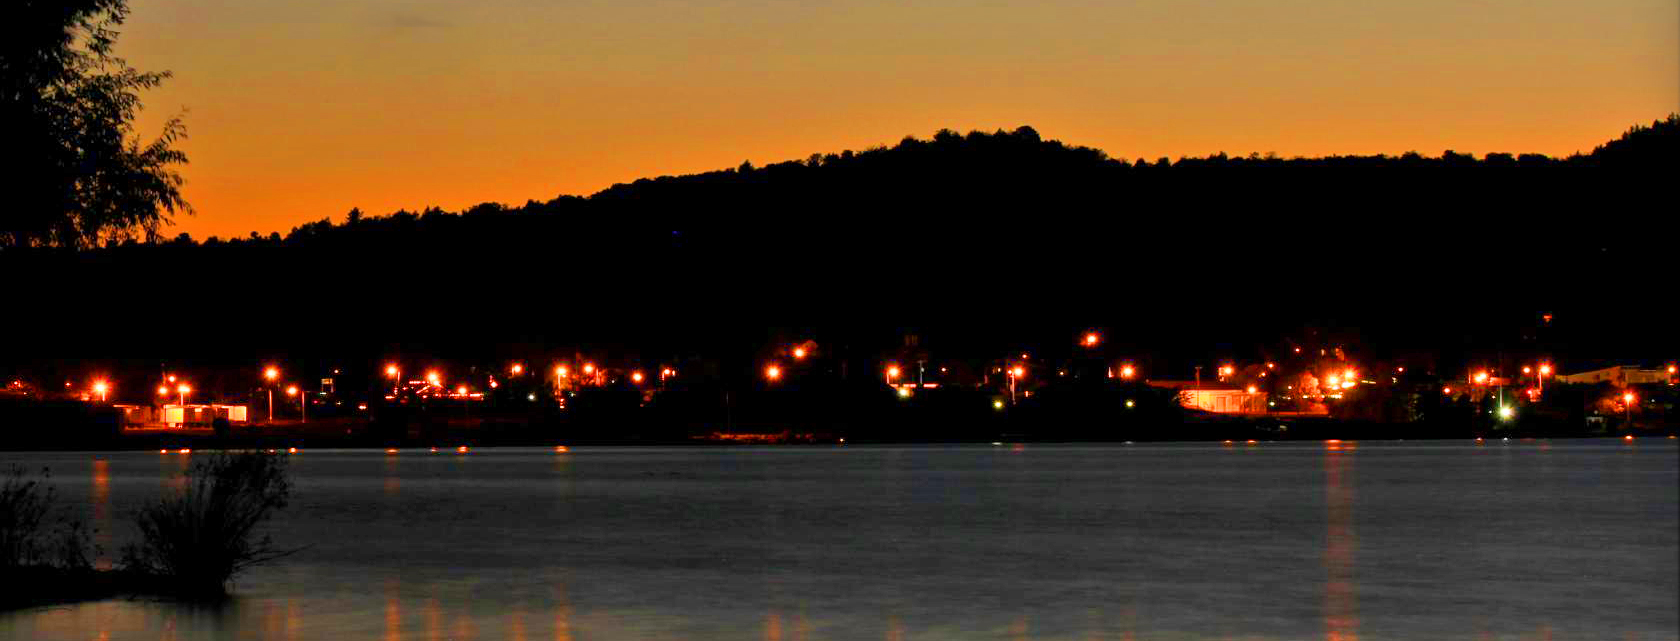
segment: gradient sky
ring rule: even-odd
[[[1571,154],[1680,109],[1680,3],[1670,0],[632,0],[135,0],[118,51],[139,69],[171,69],[177,77],[147,95],[140,133],[152,135],[163,118],[184,108],[190,133],[186,195],[199,212],[168,231],[201,237],[279,231],[359,207],[371,215],[435,205],[453,210],[483,201],[514,202],[593,192],[614,183],[893,143],[908,134],[1035,126],[1043,135],[1128,158],[1253,152],[1304,155],[1460,151]]]

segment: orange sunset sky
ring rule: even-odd
[[[177,77],[148,94],[138,133],[154,136],[163,118],[186,108],[187,197],[199,212],[166,231],[200,238],[277,231],[359,207],[370,215],[434,205],[453,210],[484,201],[513,202],[595,192],[614,183],[893,143],[903,136],[1032,125],[1048,138],[1092,146],[1123,158],[1262,152],[1296,155],[1510,151],[1558,154],[1585,151],[1628,128],[1680,110],[1680,3],[1670,0],[615,0],[135,0],[117,51],[141,70],[172,70]]]

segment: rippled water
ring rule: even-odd
[[[0,614],[0,637],[54,639],[908,639],[1680,639],[1680,460],[1674,440],[1632,441],[1390,442],[1054,446],[857,447],[484,449],[467,452],[306,451],[292,456],[296,498],[271,529],[278,542],[306,550],[240,580],[234,602],[215,607],[119,600]],[[145,453],[4,453],[0,462],[51,467],[60,494],[101,528],[101,543],[114,549],[133,531],[125,513],[166,488],[192,455]]]

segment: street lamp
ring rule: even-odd
[[[800,346],[801,347],[795,347],[792,351],[792,356],[797,360],[802,360],[807,355],[807,351],[804,347]]]
[[[765,375],[768,380],[773,382],[779,380],[781,376],[781,369],[776,365],[773,364],[766,367],[765,371]]]
[[[900,376],[901,372],[900,368],[896,365],[889,365],[885,371],[886,382],[890,387],[896,379]]]
[[[1025,375],[1025,371],[1024,367],[1018,365],[1013,367],[1008,371],[1009,377],[1010,401],[1012,405],[1016,403],[1016,381]]]
[[[517,376],[523,373],[523,368],[522,364],[518,363],[511,364],[510,371],[511,375]]]
[[[1624,402],[1625,420],[1631,428],[1631,407],[1636,399],[1636,397],[1634,393],[1630,391],[1625,393],[1621,396]]]
[[[644,378],[644,374],[639,371],[633,371],[631,375],[632,382],[639,385],[643,382]]]
[[[429,384],[433,386],[441,386],[441,375],[435,370],[431,370],[426,374],[426,379]]]
[[[1135,375],[1135,369],[1133,365],[1129,364],[1124,364],[1121,369],[1121,377],[1124,379],[1132,379]]]
[[[264,370],[264,376],[270,385],[266,386],[268,411],[268,420],[271,424],[273,420],[273,390],[272,385],[280,373],[276,367],[270,366]]]
[[[301,394],[299,388],[295,384],[287,387],[286,391],[287,395],[299,398],[300,408],[300,422],[307,422],[307,402],[305,396]]]
[[[185,396],[192,391],[191,387],[183,382],[182,384],[178,385],[176,389],[180,396],[180,403],[184,408],[186,404],[185,400]]]
[[[101,402],[105,402],[107,399],[107,394],[109,387],[105,380],[98,380],[93,385],[93,389],[99,396]]]
[[[1084,344],[1087,348],[1094,347],[1100,342],[1100,336],[1095,332],[1090,332],[1085,335],[1083,340]]]

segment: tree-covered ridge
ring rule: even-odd
[[[288,234],[252,232],[247,238],[207,238],[202,245],[265,245],[327,242],[332,237],[406,236],[432,231],[451,236],[463,224],[498,228],[510,218],[558,216],[589,227],[612,223],[597,216],[647,208],[643,213],[681,229],[729,217],[713,207],[729,205],[740,215],[773,204],[824,209],[832,199],[855,200],[865,194],[914,202],[975,199],[975,185],[1011,198],[1021,190],[1055,191],[1056,199],[1086,190],[1116,188],[1147,192],[1156,186],[1191,182],[1215,190],[1222,185],[1324,178],[1327,174],[1356,173],[1360,180],[1427,180],[1456,191],[1474,189],[1479,178],[1505,183],[1511,176],[1492,177],[1481,172],[1511,168],[1535,170],[1532,179],[1544,184],[1555,170],[1584,174],[1603,167],[1648,171],[1675,167],[1680,153],[1680,115],[1637,126],[1588,153],[1556,158],[1538,154],[1488,153],[1481,157],[1447,150],[1435,157],[1418,154],[1281,158],[1272,154],[1141,159],[1114,158],[1099,149],[1043,139],[1030,127],[994,132],[941,130],[928,139],[906,137],[895,145],[822,154],[760,166],[747,162],[738,167],[688,175],[647,178],[611,186],[589,196],[563,195],[546,201],[530,200],[520,206],[488,202],[454,212],[435,207],[371,217],[354,208],[339,223],[327,218],[294,227]],[[168,243],[178,246],[200,244],[182,233]]]

